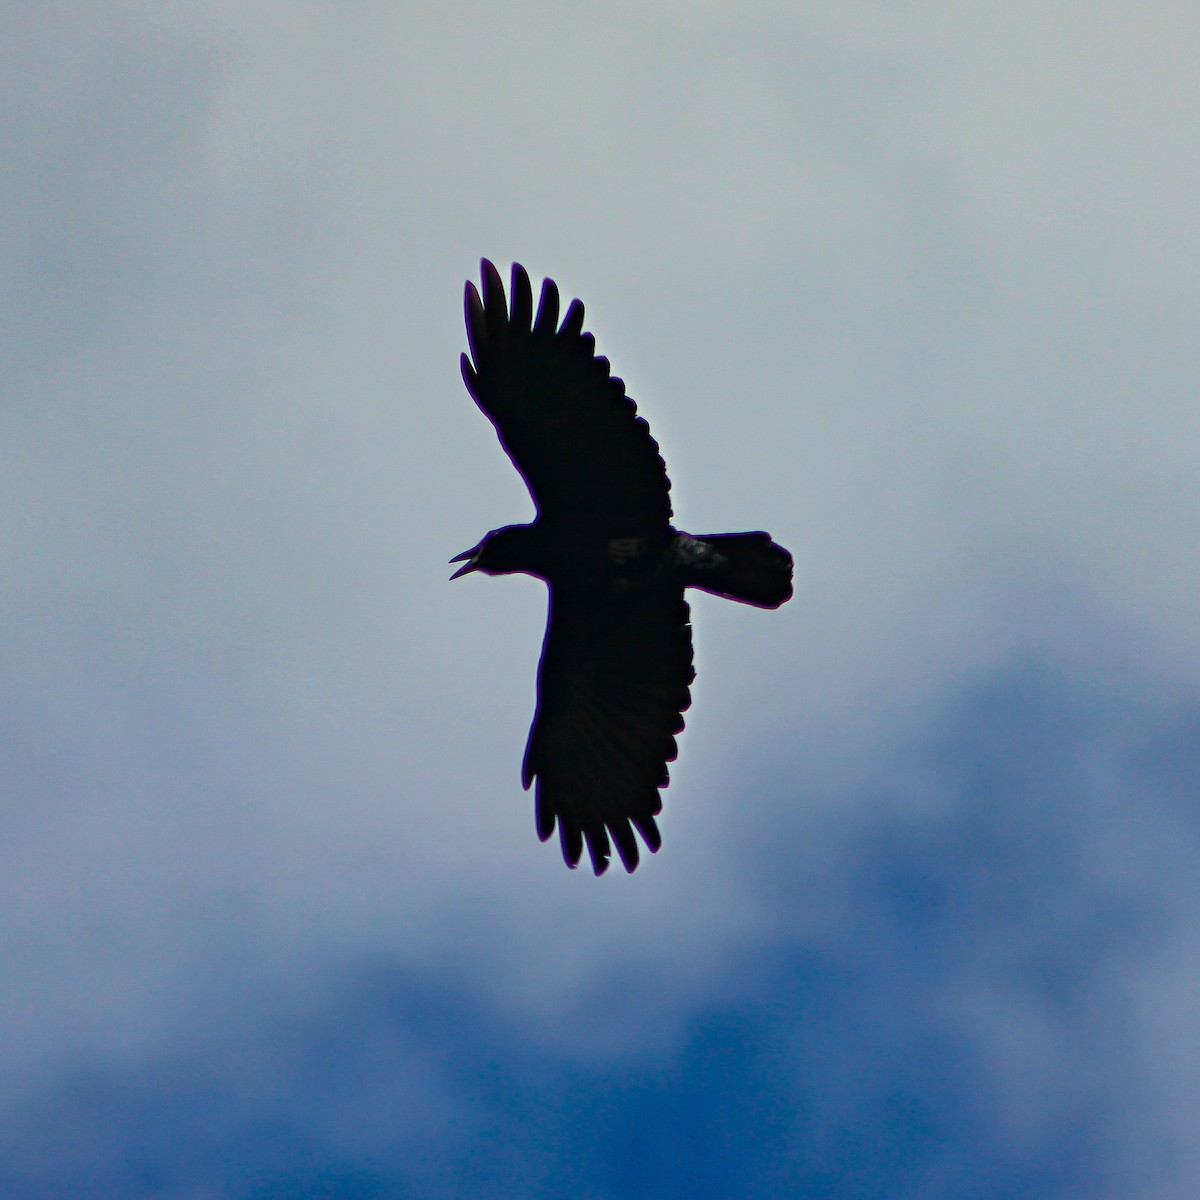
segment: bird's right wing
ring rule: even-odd
[[[612,376],[608,359],[595,355],[595,337],[582,331],[584,309],[578,300],[573,301],[559,324],[559,293],[553,280],[544,280],[536,319],[529,276],[518,263],[513,266],[510,310],[497,269],[486,258],[482,263],[482,294],[468,281],[465,294],[466,323],[471,355],[462,354],[462,374],[469,392],[494,425],[506,451],[526,482],[542,516],[580,532],[595,530],[609,538],[661,532],[670,520],[669,481],[658,447],[619,378]]]
[[[675,736],[682,730],[694,675],[689,611],[681,587],[654,583],[600,595],[588,588],[552,585],[547,629],[538,676],[538,704],[522,770],[526,789],[536,779],[535,805],[538,836],[545,841],[558,825],[564,857],[569,867],[577,866],[585,841],[597,876],[607,869],[613,842],[628,872],[637,866],[640,851],[631,829],[636,828],[652,853],[662,844],[655,818],[662,806],[659,789],[668,784],[668,765],[677,755]]]

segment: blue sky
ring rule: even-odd
[[[1006,1197],[1192,1200],[1200,1174],[1200,900],[1197,336],[1200,17],[1177,5],[746,4],[460,5],[8,5],[3,11],[5,377],[0,405],[0,1000],[0,1194],[211,1200],[269,1197]],[[776,614],[696,598],[697,686],[662,819],[664,848],[634,875],[571,873],[537,837],[519,773],[544,618],[542,585],[518,578],[447,581],[449,556],[531,511],[523,486],[459,381],[462,285],[483,255],[551,276],[588,306],[588,324],[663,445],[681,525],[697,531],[766,527],[797,556],[797,597]]]

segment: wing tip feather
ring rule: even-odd
[[[558,288],[553,279],[546,277],[543,282],[536,319],[532,331],[540,335],[552,336],[557,332],[560,300]]]
[[[570,302],[559,330],[559,335],[564,338],[574,339],[581,338],[585,314],[583,302],[576,298]],[[594,336],[591,341],[594,349]]]

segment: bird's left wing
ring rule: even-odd
[[[681,588],[659,582],[601,593],[581,585],[551,584],[548,623],[538,677],[538,704],[522,770],[525,788],[536,780],[535,804],[538,835],[545,841],[558,825],[565,861],[576,867],[585,841],[597,876],[607,869],[613,842],[628,872],[640,861],[634,827],[653,853],[662,843],[655,819],[662,806],[659,789],[668,784],[668,765],[677,755],[675,736],[682,730],[694,675],[689,611]]]
[[[658,447],[619,378],[612,375],[608,359],[595,354],[595,338],[582,330],[584,311],[580,301],[574,300],[559,323],[559,293],[553,280],[544,280],[536,318],[529,276],[518,263],[512,267],[511,306],[506,301],[503,283],[492,262],[482,261],[482,294],[468,281],[465,294],[466,322],[471,355],[462,354],[462,376],[473,398],[494,425],[507,453],[526,481],[543,519],[560,521],[577,532],[597,531],[607,537],[634,536],[662,532],[670,519],[669,482]]]

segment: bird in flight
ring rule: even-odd
[[[529,275],[514,263],[509,301],[496,266],[484,259],[481,292],[469,280],[464,293],[469,352],[460,358],[464,382],[530,490],[537,512],[534,522],[493,529],[479,544],[449,561],[463,564],[453,575],[527,573],[549,584],[549,615],[538,674],[537,704],[521,772],[525,789],[535,783],[536,832],[545,842],[558,826],[564,860],[574,869],[586,844],[596,876],[608,869],[613,843],[628,873],[640,862],[635,828],[651,853],[661,847],[659,789],[667,786],[694,674],[687,586],[759,607],[776,608],[792,597],[792,556],[763,532],[692,536],[673,527],[668,478],[656,441],[605,357],[596,355],[594,336],[583,331],[584,305],[574,299],[560,322],[559,292],[553,280],[544,280],[535,317]]]

